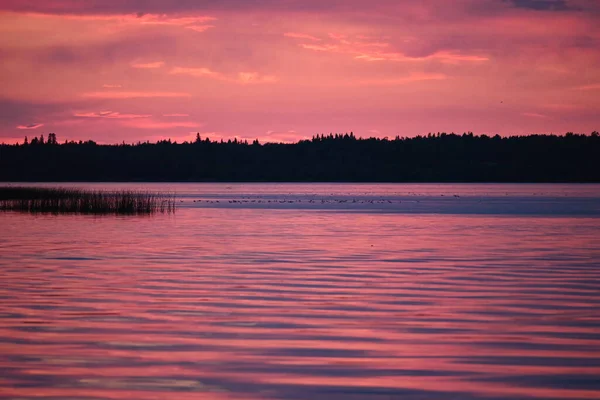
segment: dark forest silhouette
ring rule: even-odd
[[[407,182],[600,182],[600,137],[597,131],[590,135],[568,133],[562,136],[548,135],[537,135],[502,137],[466,133],[461,135],[440,133],[410,138],[380,139],[376,138],[358,139],[353,133],[321,135],[292,144],[251,142],[234,140],[215,142],[197,135],[196,140],[179,144],[166,140],[151,143],[99,145],[92,141],[66,142],[59,145],[55,133],[50,133],[45,141],[43,136],[14,145],[0,145],[0,181],[222,181]]]

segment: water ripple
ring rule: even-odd
[[[596,399],[600,397],[600,266],[600,225],[597,218],[577,217],[424,215],[229,208],[181,208],[176,215],[144,219],[0,215],[0,397],[12,399],[456,399]]]

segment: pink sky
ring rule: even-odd
[[[10,142],[54,131],[59,139],[92,139],[101,143],[131,142],[162,139],[191,140],[197,132],[212,139],[237,137],[265,141],[293,141],[321,133],[354,131],[358,137],[412,136],[440,131],[512,134],[588,132],[600,129],[600,2],[596,0],[243,0],[79,0],[0,0],[0,142]]]

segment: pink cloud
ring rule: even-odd
[[[180,75],[187,75],[197,77],[212,77],[218,79],[222,79],[222,75],[220,73],[213,71],[208,68],[200,67],[202,68],[193,68],[175,67],[170,70],[169,74]]]
[[[191,94],[187,93],[177,92],[126,92],[121,91],[117,92],[91,92],[85,93],[81,96],[88,98],[105,99],[122,99],[145,98],[176,98],[191,97]]]
[[[189,115],[190,114],[180,113],[172,113],[170,114],[163,114],[163,117],[188,117]]]
[[[385,61],[408,62],[419,62],[435,60],[449,64],[458,64],[464,62],[485,62],[491,60],[487,57],[478,55],[465,55],[444,51],[421,57],[415,56],[408,56],[403,53],[397,52],[388,52],[373,51],[359,54],[353,58],[368,61]],[[346,53],[354,53],[355,51],[348,49]]]
[[[362,54],[355,56],[355,59],[363,60],[368,61],[384,61],[388,60],[388,58],[381,56],[375,55]]]
[[[363,85],[401,85],[416,82],[435,80],[444,80],[449,79],[447,75],[439,73],[415,73],[405,77],[391,78],[386,78],[361,80],[356,83]]]
[[[591,90],[600,90],[600,83],[596,84],[592,84],[580,86],[575,89],[582,90],[586,90],[584,91]]]
[[[315,41],[320,41],[322,40],[312,35],[301,33],[288,32],[284,33],[284,36],[297,39],[303,39]]]
[[[383,48],[391,46],[390,45],[390,43],[382,42],[374,41],[376,42],[355,42],[357,46],[374,47]]]
[[[526,112],[524,113],[520,114],[527,117],[536,118],[549,118],[548,116],[543,114],[537,113]]]
[[[336,52],[340,50],[338,46],[336,45],[326,45],[306,44],[300,44],[300,46],[306,49],[318,51],[331,51]]]
[[[172,17],[168,15],[164,14],[161,15],[157,14],[148,14],[141,17],[137,18],[142,24],[155,25],[168,25],[183,26],[185,27],[202,25],[208,22],[215,21],[217,18],[210,16],[200,16],[178,17]]]
[[[299,140],[303,140],[310,139],[311,136],[301,134],[295,130],[280,131],[272,130],[268,130],[265,135],[259,135],[258,139],[263,142],[269,142],[290,143],[295,142]],[[252,140],[255,138],[246,138],[248,137],[242,139]]]
[[[237,78],[237,82],[244,84],[253,84],[268,83],[272,83],[277,82],[278,79],[274,76],[270,75],[262,75],[256,72],[239,72]]]
[[[474,63],[491,61],[489,57],[478,55],[465,55],[454,53],[447,51],[442,51],[434,54],[424,58],[427,59],[438,59],[442,62],[453,64],[457,64],[463,62],[474,62]]]
[[[125,14],[121,13],[100,15],[96,14],[67,14],[61,15],[50,13],[22,13],[4,12],[0,11],[0,16],[11,16],[16,24],[23,18],[36,21],[41,26],[48,24],[54,26],[57,21],[64,23],[62,29],[67,29],[71,26],[79,26],[76,35],[69,38],[59,35],[47,37],[46,41],[61,40],[66,39],[72,42],[76,41],[94,39],[93,28],[99,28],[99,33],[112,35],[130,31],[150,31],[154,29],[188,28],[198,31],[204,31],[215,26],[206,23],[216,21],[216,17],[199,15],[186,17],[177,17],[167,14],[146,14],[141,17],[135,14]],[[84,24],[89,26],[80,26]],[[22,41],[26,43],[27,39]],[[27,28],[22,27],[25,31]]]
[[[126,126],[139,129],[160,129],[183,128],[193,128],[200,127],[203,125],[195,122],[186,121],[176,122],[166,122],[151,120],[140,119],[140,120],[135,119],[131,120],[123,121],[122,125]]]
[[[32,123],[34,124],[22,125],[17,126],[17,129],[24,130],[30,130],[37,129],[45,125],[41,123]]]
[[[92,118],[97,118],[120,119],[127,119],[142,118],[146,118],[151,117],[151,115],[145,114],[122,114],[118,112],[108,111],[103,111],[101,112],[91,112],[75,113],[74,115],[75,117]]]
[[[105,88],[119,88],[123,87],[121,85],[113,84],[103,84],[102,87]]]
[[[302,43],[298,45],[305,49],[321,52],[330,52],[350,55],[355,59],[369,62],[382,61],[409,62],[437,61],[448,64],[473,63],[490,61],[489,57],[477,54],[464,54],[445,50],[422,56],[411,56],[399,51],[383,51],[380,49],[389,48],[390,44],[386,42],[376,41],[361,41],[349,40],[347,36],[329,33],[329,37],[335,41],[332,43],[314,44],[310,43]]]
[[[341,41],[345,40],[347,36],[342,34],[330,33],[327,35],[332,39],[339,41]]]
[[[145,69],[155,69],[160,68],[166,64],[162,61],[156,61],[158,62],[140,63],[132,63],[131,66],[132,68]]]
[[[257,72],[240,72],[234,75],[226,75],[222,73],[214,71],[208,68],[203,67],[199,68],[190,68],[176,67],[171,69],[170,74],[177,75],[187,75],[195,77],[206,77],[218,80],[242,84],[251,84],[272,83],[277,82],[278,79],[274,76],[270,75],[264,75]]]
[[[214,25],[189,25],[191,26],[186,26],[186,29],[189,29],[198,32],[204,32],[209,29],[214,28]]]

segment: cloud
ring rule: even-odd
[[[542,114],[538,113],[534,113],[527,112],[520,114],[527,117],[538,118],[549,118],[549,116]]]
[[[355,59],[369,61],[384,61],[388,60],[388,58],[380,56],[377,56],[365,54],[361,54],[354,57]]]
[[[300,46],[306,49],[318,51],[329,51],[336,52],[340,50],[339,46],[335,45],[328,44],[328,45],[307,44],[300,44]]]
[[[97,100],[80,100],[76,102],[71,102],[59,101],[53,102],[27,101],[19,101],[4,99],[0,98],[0,138],[10,135],[15,129],[24,130],[29,130],[38,129],[43,126],[52,130],[57,124],[60,121],[70,118],[72,113],[70,110],[80,107],[90,108],[94,107]],[[30,121],[24,124],[23,121]],[[46,101],[50,101],[52,99],[46,99]],[[37,121],[44,121],[42,123]]]
[[[139,0],[124,1],[120,0],[49,0],[45,1],[4,0],[0,1],[0,9],[7,10],[72,15],[87,14],[92,15],[129,14],[140,19],[147,18],[148,14],[158,14],[198,12],[225,12],[233,10],[241,11],[256,10],[268,10],[294,12],[320,12],[347,8],[347,0],[293,0],[289,1],[273,0],[222,0],[218,1],[212,0],[179,0],[175,1]]]
[[[52,67],[74,67],[79,69],[78,74],[95,73],[108,84],[106,80],[113,79],[118,82],[123,78],[107,77],[101,78],[100,73],[106,74],[106,67],[128,65],[134,68],[160,68],[164,63],[165,58],[172,58],[177,56],[177,45],[179,36],[183,36],[181,32],[177,35],[162,29],[159,35],[149,30],[143,30],[132,32],[112,32],[108,35],[105,31],[106,27],[103,23],[86,23],[88,34],[77,35],[77,31],[81,29],[81,22],[60,21],[61,17],[51,17],[48,21],[42,22],[36,17],[23,17],[20,25],[16,28],[11,30],[4,44],[0,36],[0,52],[3,47],[11,46],[15,43],[19,43],[20,47],[14,49],[11,59],[18,59],[30,63],[43,65],[45,70]],[[26,36],[27,39],[19,40],[25,33],[21,26],[30,24],[36,25],[36,31]],[[64,25],[63,29],[54,28],[60,24]]]
[[[170,70],[169,74],[180,75],[187,75],[197,77],[214,77],[212,78],[223,79],[221,74],[204,67],[200,68],[191,68],[179,67],[175,67]]]
[[[31,130],[39,128],[45,125],[41,123],[34,123],[32,124],[24,125],[20,125],[16,127],[17,129],[24,130]]]
[[[216,18],[211,16],[198,16],[176,17],[171,17],[166,14],[153,14],[151,15],[145,15],[139,18],[142,24],[153,25],[169,25],[182,26],[187,28],[201,26],[206,23],[216,20]],[[213,27],[211,24],[207,27]]]
[[[380,52],[376,51],[369,53],[362,53],[354,57],[355,59],[373,62],[374,61],[384,61],[407,62],[437,61],[448,64],[458,64],[464,62],[474,63],[481,62],[485,62],[491,60],[487,57],[478,55],[466,55],[445,51],[441,51],[428,55],[420,57],[416,56],[408,56],[400,52]]]
[[[206,77],[218,80],[241,84],[251,84],[272,83],[277,82],[278,79],[274,76],[270,75],[264,75],[257,72],[240,72],[234,75],[227,75],[204,67],[196,68],[175,67],[168,73],[176,75],[187,75],[195,77]]]
[[[541,11],[559,11],[574,10],[578,8],[574,7],[571,7],[566,0],[502,0],[503,2],[507,2],[511,3],[514,7],[534,10]]]
[[[158,62],[140,63],[132,63],[131,66],[132,68],[145,69],[155,69],[160,68],[166,64],[162,61],[156,61]]]
[[[600,90],[600,83],[596,84],[592,84],[580,86],[576,88],[578,90],[582,90],[586,91],[591,90]]]
[[[445,63],[453,64],[457,64],[463,62],[471,62],[473,63],[486,62],[490,60],[490,58],[485,56],[477,55],[465,55],[457,53],[446,51],[441,51],[423,58],[428,59],[437,59]]]
[[[121,85],[111,84],[103,84],[102,88],[119,88],[123,87]]]
[[[151,115],[143,114],[122,114],[118,112],[108,111],[102,111],[100,112],[82,112],[73,114],[75,117],[92,118],[97,118],[120,119],[125,119],[146,118],[151,117]]]
[[[173,122],[165,122],[152,120],[140,119],[131,120],[123,121],[122,125],[134,128],[141,129],[160,129],[183,128],[194,128],[201,127],[202,124],[194,122],[189,121]]]
[[[216,27],[213,25],[189,25],[191,26],[186,26],[186,29],[189,29],[198,32],[204,32],[208,29]]]
[[[143,98],[172,98],[191,97],[191,94],[187,93],[175,92],[140,92],[118,91],[114,91],[112,92],[92,92],[84,93],[82,96],[86,98],[105,99],[120,99]]]
[[[299,46],[305,49],[320,52],[326,52],[346,54],[357,60],[371,62],[387,61],[400,62],[412,62],[435,61],[447,64],[476,63],[486,62],[490,60],[487,56],[476,54],[464,54],[458,51],[443,50],[439,50],[420,56],[411,56],[401,51],[384,51],[382,50],[391,46],[388,42],[357,40],[344,35],[330,33],[329,36],[335,42],[325,43],[300,43]]]
[[[447,75],[439,73],[415,73],[405,77],[391,78],[378,78],[356,81],[360,85],[387,85],[391,86],[396,85],[402,85],[415,82],[434,80],[444,80],[448,79]]]
[[[154,25],[186,27],[197,25],[205,25],[218,19],[212,16],[194,14],[186,16],[176,16],[178,13],[166,10],[154,13],[134,13],[130,12],[125,8],[121,9],[115,8],[114,12],[96,13],[92,10],[73,13],[52,12],[52,10],[47,10],[42,7],[36,9],[32,7],[28,10],[12,10],[3,8],[4,3],[0,3],[0,12],[5,11],[14,11],[39,18],[50,18],[59,16],[66,21],[78,21],[114,23],[122,27],[145,26]],[[75,10],[75,7],[70,8]]]
[[[190,114],[178,113],[172,113],[170,114],[163,114],[163,117],[188,117],[189,115]]]
[[[321,41],[321,39],[311,35],[302,33],[287,32],[283,34],[285,35],[284,36],[297,39],[304,39],[314,41]]]
[[[347,36],[342,34],[332,33],[330,33],[328,34],[329,38],[339,41],[346,41]]]
[[[238,75],[237,82],[244,84],[272,83],[277,82],[277,78],[275,76],[267,75],[262,75],[256,72],[239,72]]]
[[[207,14],[269,12],[281,14],[286,13],[316,14],[320,15],[329,14],[339,15],[343,13],[356,14],[361,12],[367,16],[377,12],[388,18],[402,12],[417,17],[428,17],[437,12],[444,14],[457,14],[456,10],[460,8],[469,8],[476,11],[481,10],[499,11],[497,4],[507,3],[516,8],[542,11],[547,10],[559,11],[597,8],[597,0],[456,0],[452,2],[445,0],[400,1],[396,0],[375,0],[370,2],[345,0],[251,0],[181,0],[171,1],[149,0],[47,0],[43,1],[27,0],[1,0],[0,10],[79,16],[83,15],[104,16],[129,14],[134,18],[142,20],[170,15],[197,13]],[[439,9],[432,12],[425,7]],[[182,16],[182,22],[187,20]]]
[[[48,120],[49,119],[44,117],[53,117],[64,110],[69,109],[72,105],[71,103],[63,102],[50,103],[38,101],[21,101],[5,99],[0,96],[0,123],[4,123],[6,125],[20,125],[22,121]]]
[[[310,139],[310,137],[299,133],[295,130],[280,131],[272,130],[268,130],[265,134],[265,136],[260,135],[258,138],[261,142],[274,143],[293,143],[302,140]],[[250,138],[242,137],[242,139],[250,140]],[[241,137],[235,136],[239,139]]]

